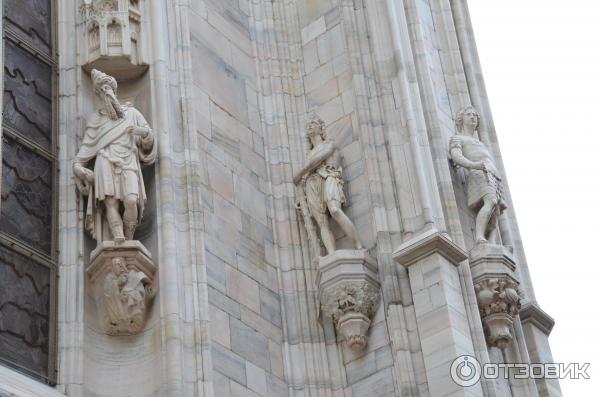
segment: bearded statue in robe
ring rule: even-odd
[[[80,149],[74,160],[73,169],[76,183],[80,192],[88,197],[85,221],[86,230],[99,242],[112,240],[117,244],[133,239],[134,233],[141,220],[145,202],[147,198],[141,168],[142,164],[152,164],[156,158],[156,146],[152,130],[141,113],[129,103],[121,104],[117,98],[117,82],[113,77],[94,69],[91,73],[94,92],[103,104],[89,119]],[[94,159],[93,170],[85,167]]]

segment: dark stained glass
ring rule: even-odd
[[[0,290],[0,362],[31,371],[44,377],[48,377],[49,341],[50,280],[51,276],[50,269],[35,262],[15,252],[0,244],[0,279],[2,283]]]
[[[54,184],[56,172],[56,146],[54,142],[54,99],[56,62],[52,47],[53,18],[51,4],[56,4],[56,0],[3,0],[3,79],[4,85],[1,139],[2,159],[0,167],[0,366],[10,366],[38,380],[52,385],[55,381],[55,350],[56,317],[54,304],[56,296],[55,252],[53,246],[55,197]]]
[[[25,136],[47,149],[51,149],[52,137],[52,67],[16,45],[9,40],[5,40],[3,115],[3,123],[13,128]]]
[[[5,135],[3,139],[1,208],[0,219],[0,231],[7,233],[35,248],[39,249],[50,255],[51,247],[52,182],[52,163],[44,158],[12,140]]]
[[[50,54],[51,48],[51,15],[50,0],[3,0],[4,8],[4,17],[6,26],[17,33],[45,54]]]

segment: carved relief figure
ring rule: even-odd
[[[467,183],[468,192],[467,196],[469,208],[477,214],[476,218],[475,237],[477,243],[484,243],[494,236],[492,232],[496,229],[501,213],[507,208],[503,195],[502,182],[495,165],[491,154],[486,146],[478,139],[476,134],[480,118],[478,112],[473,107],[469,106],[459,111],[455,120],[459,133],[451,138],[449,148],[451,158],[455,165],[464,167],[468,170]]]
[[[306,124],[306,133],[311,146],[306,165],[294,176],[294,183],[299,186],[301,191],[304,195],[298,205],[307,207],[308,211],[304,211],[304,221],[310,236],[313,218],[319,227],[322,242],[329,255],[336,250],[335,243],[335,238],[330,228],[328,219],[330,215],[339,225],[344,232],[353,242],[356,249],[361,249],[362,245],[358,238],[356,230],[352,222],[342,210],[346,200],[343,190],[342,170],[339,156],[332,140],[326,138],[323,120],[316,115]]]
[[[123,333],[136,333],[140,331],[144,324],[146,307],[146,298],[151,297],[152,293],[150,285],[151,281],[143,272],[139,272],[132,269],[127,269],[124,258],[120,257],[116,257],[112,259],[112,272],[107,275],[104,281],[104,295],[105,321],[104,325],[106,333],[112,335]]]
[[[134,232],[142,217],[146,194],[140,164],[152,164],[156,157],[156,147],[152,130],[140,112],[128,103],[120,104],[117,98],[117,81],[112,77],[94,69],[91,73],[94,91],[103,105],[97,112],[90,117],[80,149],[73,163],[73,169],[78,189],[85,195],[89,196],[85,223],[86,229],[98,242],[112,239],[117,243],[133,239]],[[91,160],[95,160],[93,171],[85,167]]]

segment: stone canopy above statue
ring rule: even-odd
[[[137,78],[149,68],[145,56],[142,24],[144,0],[82,0],[81,15],[84,28],[83,35],[85,39],[81,41],[83,47],[80,51],[84,70],[91,72],[93,68],[105,71],[120,81],[124,81]]]

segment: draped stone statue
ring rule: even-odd
[[[452,137],[449,144],[450,156],[455,165],[468,169],[467,182],[467,195],[468,207],[476,213],[475,242],[484,244],[490,238],[498,223],[500,216],[507,207],[504,198],[502,182],[491,154],[487,147],[478,139],[476,134],[480,119],[480,115],[473,106],[468,106],[458,112],[455,120],[459,133]]]
[[[131,335],[141,331],[145,322],[147,301],[154,296],[151,292],[157,269],[151,258],[151,254],[141,242],[133,239],[136,228],[140,223],[147,197],[142,174],[142,164],[152,164],[158,154],[152,130],[141,113],[128,103],[120,103],[117,97],[117,82],[115,78],[95,69],[91,73],[94,94],[99,98],[101,106],[89,119],[80,148],[73,162],[73,170],[77,187],[82,194],[88,196],[84,227],[98,243],[90,256],[90,262],[86,269],[90,289],[100,313],[99,320],[104,332],[111,335]]]
[[[121,104],[116,97],[117,83],[113,77],[94,69],[91,74],[94,92],[98,97],[103,106],[91,116],[86,128],[82,144],[73,164],[73,169],[79,191],[89,196],[85,222],[86,230],[99,242],[113,239],[115,243],[121,243],[126,240],[132,240],[136,228],[142,217],[146,195],[140,164],[152,164],[156,157],[156,147],[152,130],[140,112],[128,103]],[[85,167],[91,160],[95,160],[93,170]]]
[[[312,227],[312,218],[318,225],[322,242],[326,249],[328,254],[332,254],[336,249],[335,238],[330,228],[328,219],[330,215],[339,225],[344,232],[353,242],[356,249],[361,249],[362,245],[358,238],[356,230],[352,222],[342,210],[342,206],[347,202],[343,190],[342,170],[339,155],[332,140],[326,138],[324,123],[318,116],[314,116],[306,125],[306,131],[311,147],[307,157],[307,163],[294,177],[294,183],[299,186],[301,193],[304,197],[299,198],[298,207],[306,206],[308,210],[304,209],[303,214],[305,225],[308,230]],[[309,230],[309,234],[313,233]]]

